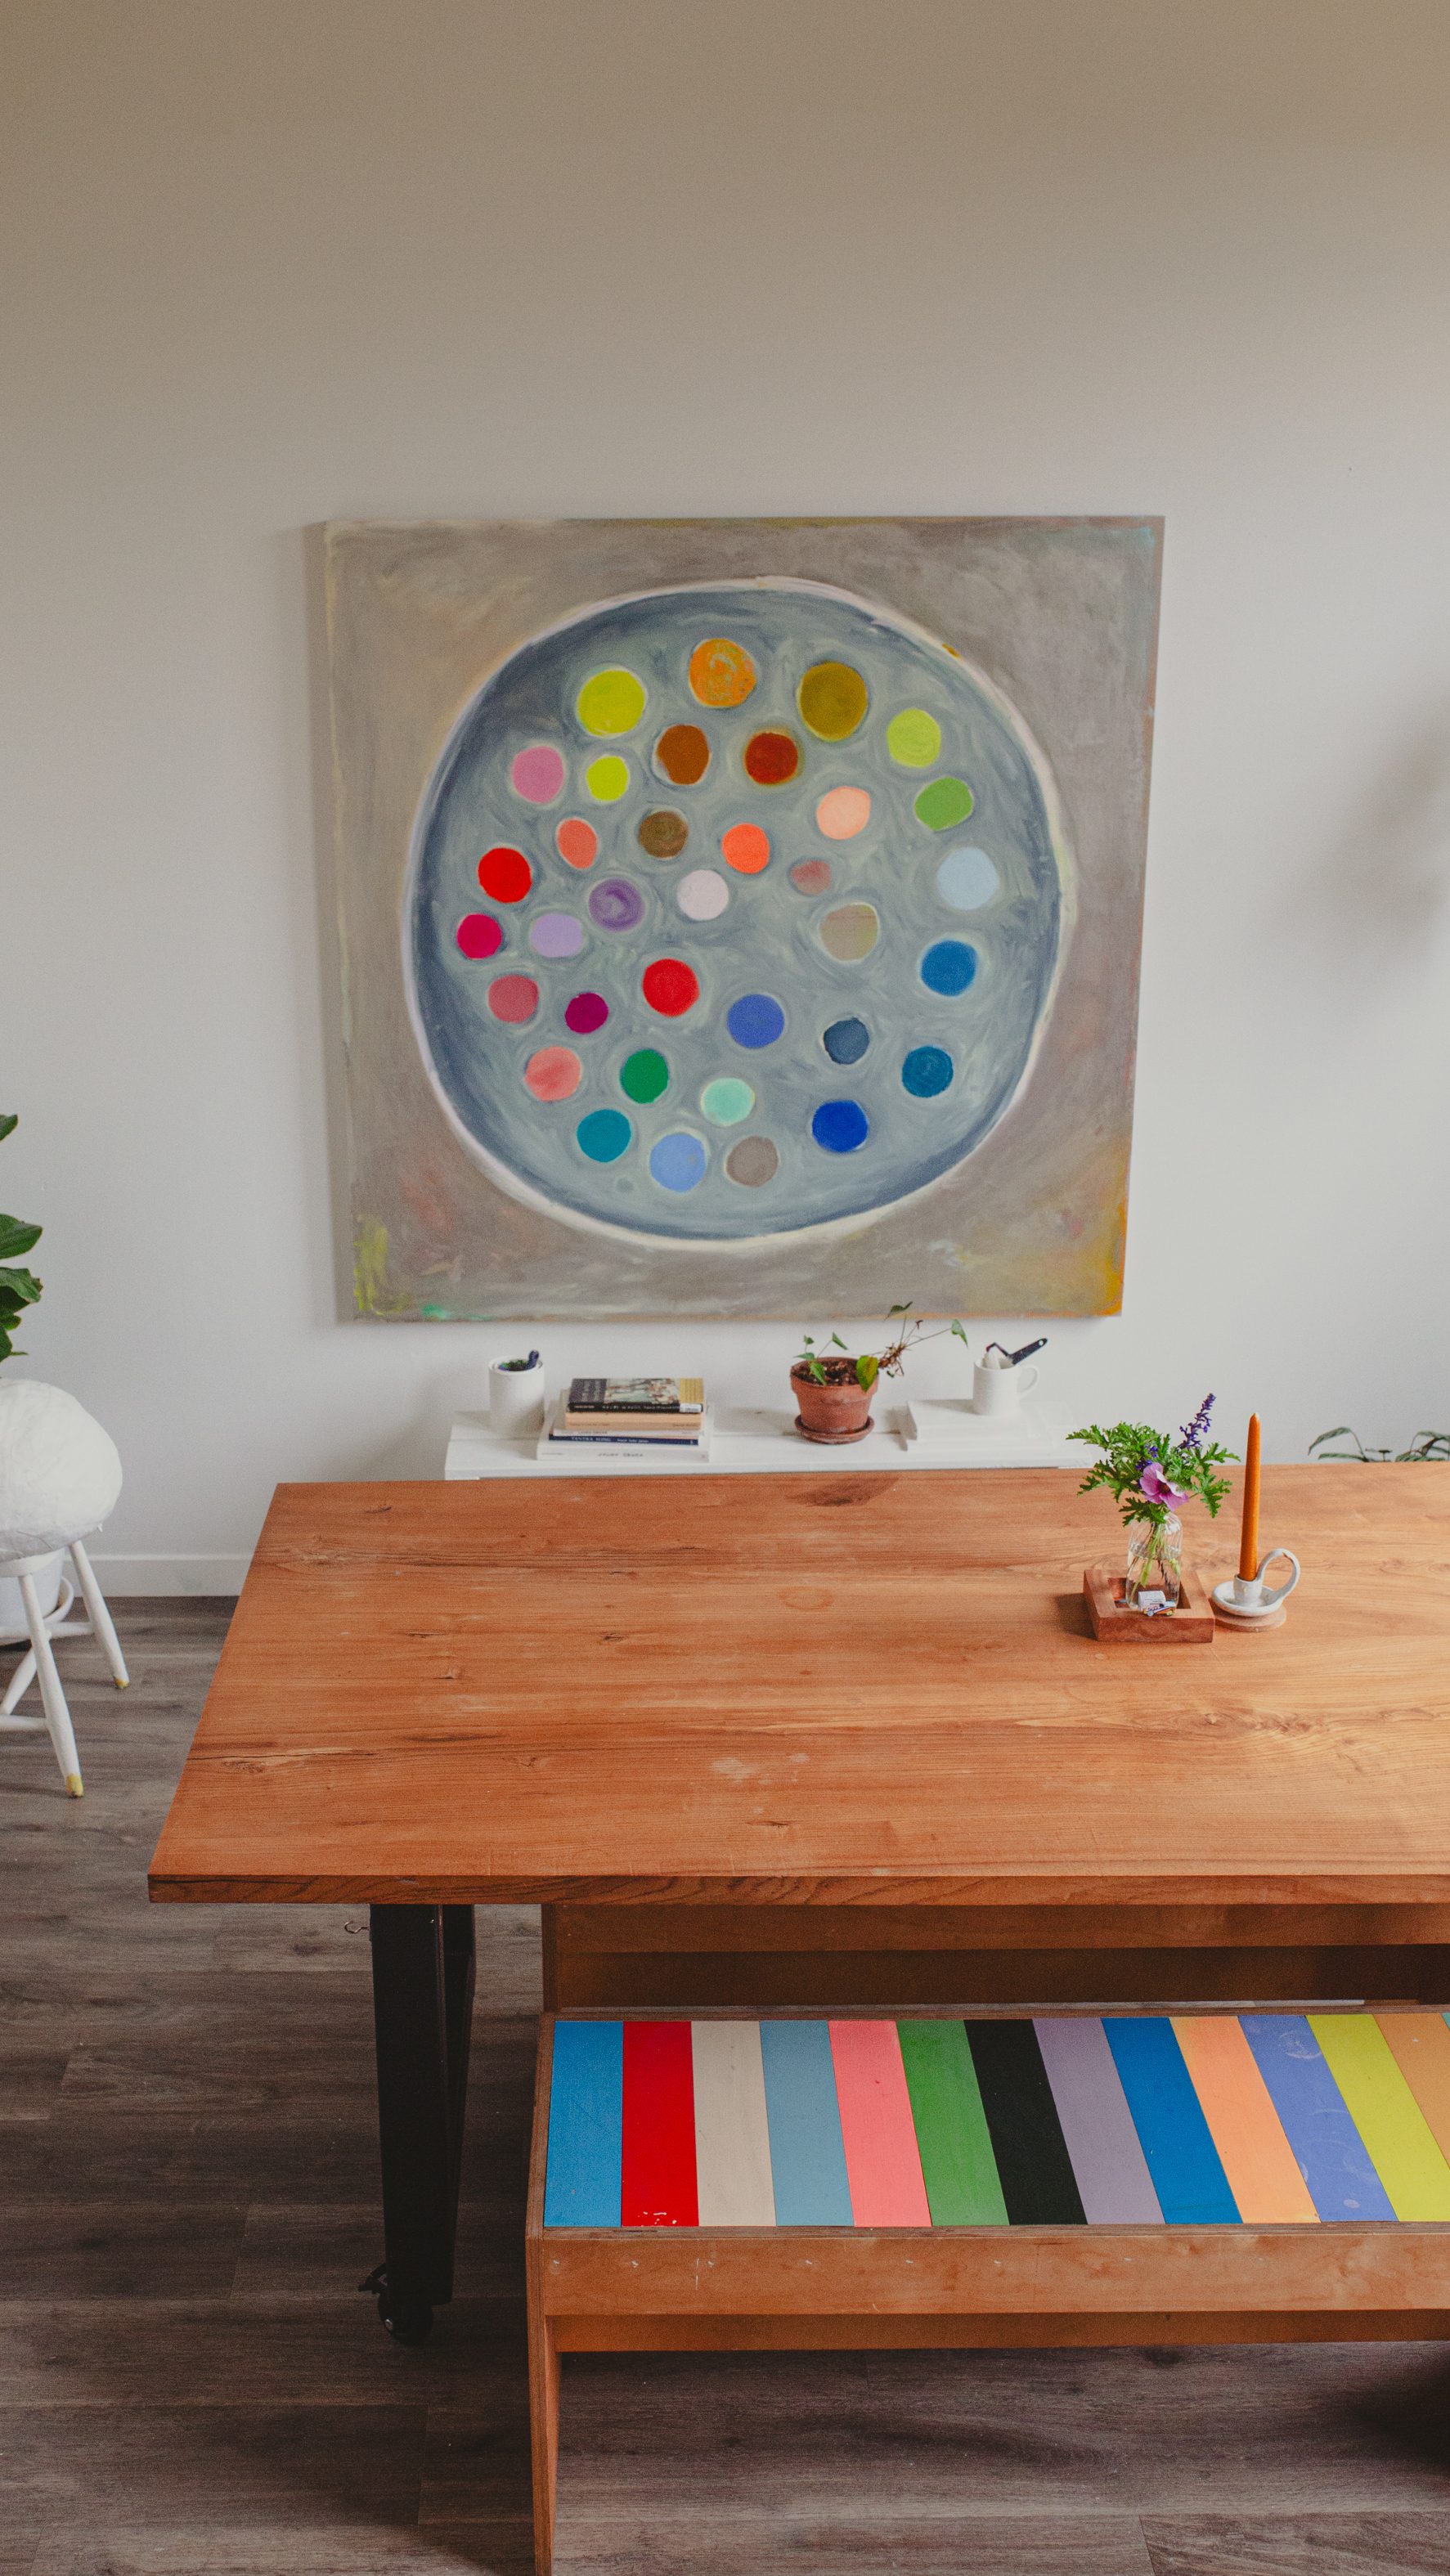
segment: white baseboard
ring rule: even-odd
[[[104,1592],[108,1597],[147,1596],[226,1596],[239,1594],[251,1559],[247,1553],[162,1555],[158,1554],[120,1555],[91,1550],[91,1558]]]

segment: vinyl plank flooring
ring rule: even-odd
[[[426,2348],[405,2353],[374,2327],[372,2309],[356,2293],[356,2274],[342,2293],[315,2300],[117,2298],[110,2301],[33,2299],[0,2301],[0,2407],[128,2408],[271,2407],[426,2405],[463,2393],[480,2406],[514,2405],[524,2358],[524,2316],[519,2298],[490,2301],[471,2294],[453,2303]]]
[[[572,2544],[566,2524],[556,2562],[563,2576],[587,2568],[589,2576],[705,2576],[895,2576],[1031,2576],[1153,2576],[1137,2517],[1125,2515],[927,2517],[898,2512],[858,2524],[838,2515],[826,2520],[759,2518],[748,2511],[713,2516],[708,2513],[676,2518],[653,2515],[613,2530],[597,2525],[584,2555]]]
[[[220,2406],[191,2408],[181,2419],[170,2409],[133,2405],[119,2409],[0,2407],[0,2487],[19,2518],[74,2524],[79,2507],[114,2524],[241,2524],[254,2514],[285,2523],[293,2513],[320,2519],[335,2511],[382,2523],[414,2525],[426,2415],[421,2404],[370,2407]]]
[[[1336,2515],[1311,2513],[1284,2517],[1243,2517],[1217,2513],[1190,2520],[1146,2519],[1143,2529],[1153,2576],[1445,2576],[1450,2569],[1450,2508],[1436,2512]]]
[[[73,2202],[59,2170],[51,2202],[9,2210],[0,2234],[0,2298],[52,2297],[135,2298],[224,2295],[231,2287],[243,2241],[247,2212],[243,2206],[166,2199],[89,2203]]]
[[[55,2527],[46,2537],[33,2564],[27,2559],[24,2576],[533,2576],[530,2528],[517,2520],[495,2531],[481,2524],[456,2532],[392,2528],[341,2515],[322,2523],[305,2518],[219,2529],[180,2527],[139,2529],[106,2525],[76,2530]],[[0,2576],[12,2575],[0,2557]]]

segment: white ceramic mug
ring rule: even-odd
[[[541,1359],[533,1368],[511,1369],[498,1360],[489,1365],[489,1404],[491,1429],[496,1437],[520,1438],[541,1432],[544,1424],[545,1372]]]
[[[1000,1417],[1017,1412],[1020,1397],[1036,1385],[1040,1373],[1033,1363],[997,1367],[979,1362],[974,1365],[973,1411],[979,1415]]]
[[[1296,1587],[1301,1575],[1300,1562],[1291,1550],[1277,1547],[1262,1558],[1254,1578],[1234,1576],[1231,1590],[1231,1606],[1244,1612],[1262,1615],[1278,1607]],[[1266,1587],[1264,1581],[1265,1570],[1279,1558],[1287,1559],[1293,1570],[1289,1581],[1276,1589]]]

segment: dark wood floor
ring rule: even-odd
[[[147,1909],[144,1869],[224,1631],[226,1604],[134,1603],[121,1611],[134,1688],[118,1698],[83,1641],[64,1650],[88,1796],[68,1803],[44,1738],[0,1737],[0,2576],[440,2576],[449,2568],[524,2576],[530,2562],[519,2244],[538,1953],[531,1915],[484,1916],[457,2300],[422,2353],[390,2345],[355,2286],[379,2255],[366,1935],[362,1916],[325,1911]],[[1450,2570],[1450,2356],[1419,2346],[1175,2353],[577,2359],[566,2364],[561,2564],[581,2576],[878,2576],[1289,2576]]]

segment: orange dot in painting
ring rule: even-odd
[[[744,703],[756,686],[758,672],[751,656],[742,646],[727,638],[712,637],[699,644],[691,656],[687,672],[692,692],[701,704],[717,708],[732,708]]]
[[[583,818],[574,817],[561,820],[555,832],[556,847],[561,858],[572,867],[582,870],[591,866],[598,854],[599,838],[593,827]]]
[[[870,818],[871,798],[865,789],[841,785],[823,794],[816,807],[816,823],[824,836],[837,841],[854,837],[864,829]]]
[[[721,838],[721,850],[728,864],[739,873],[750,875],[758,874],[766,868],[770,857],[770,843],[767,834],[756,825],[740,824],[727,830]]]
[[[507,1024],[520,1025],[531,1019],[538,1007],[539,987],[532,978],[516,974],[507,974],[497,978],[489,985],[487,997],[489,1007],[494,1016]]]
[[[680,723],[668,727],[656,744],[654,757],[659,770],[673,785],[686,786],[698,783],[709,765],[710,749],[708,739],[702,729],[692,724]]]
[[[744,753],[744,766],[749,777],[759,786],[772,786],[785,783],[796,775],[800,759],[799,746],[788,732],[764,729],[750,738]]]
[[[583,1070],[580,1058],[569,1048],[555,1045],[545,1047],[535,1052],[525,1067],[523,1077],[526,1086],[535,1099],[548,1104],[569,1098],[578,1089]]]

